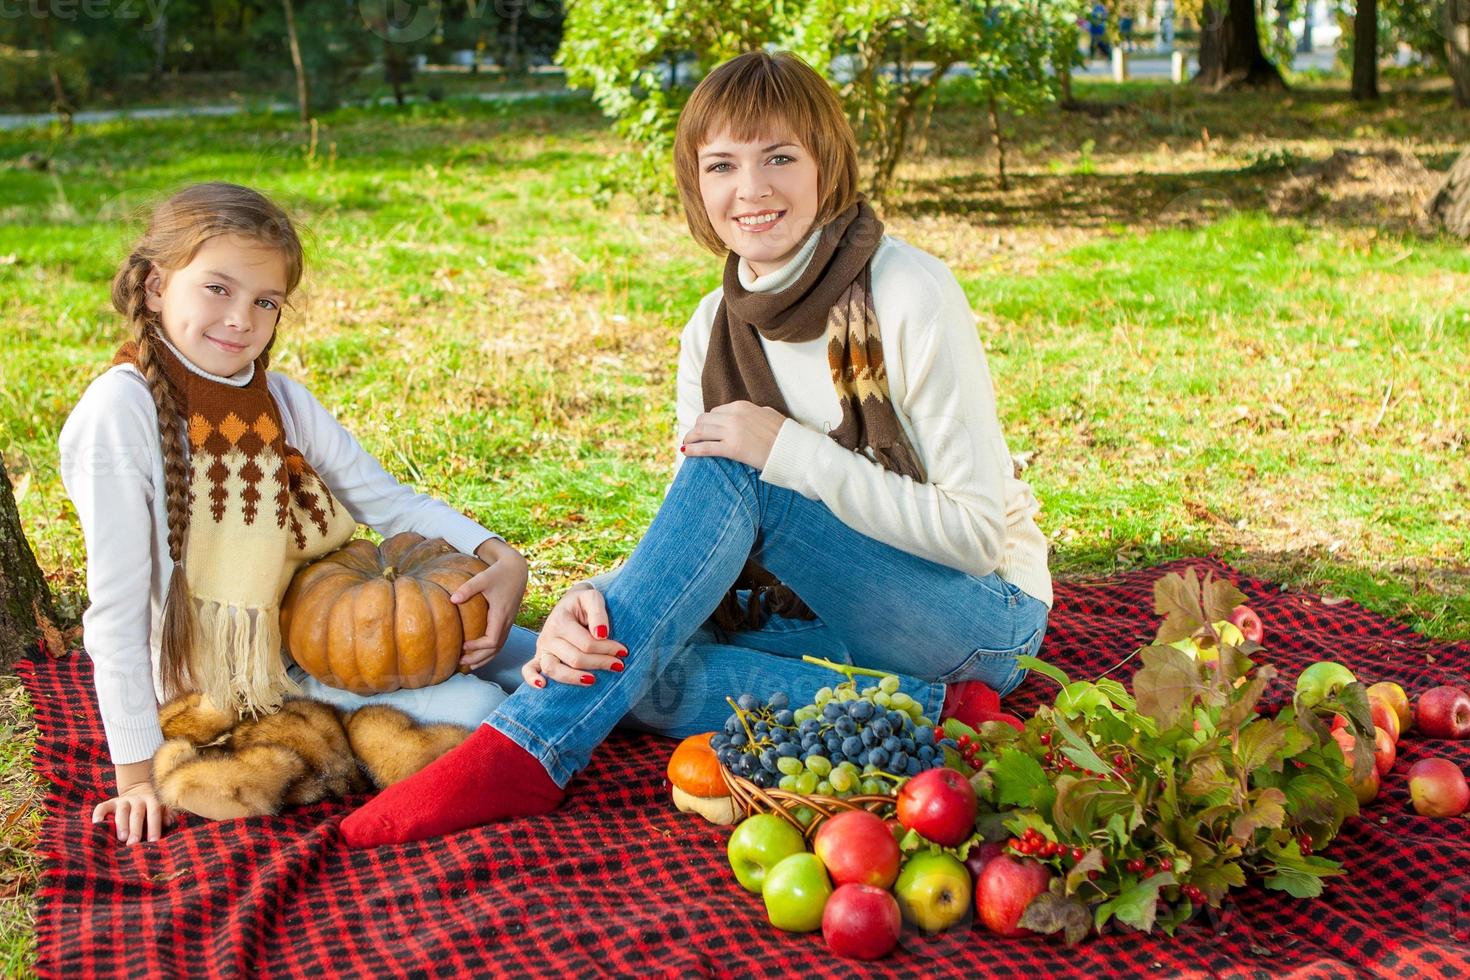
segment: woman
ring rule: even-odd
[[[696,89],[680,118],[675,157],[681,198],[693,237],[726,258],[724,285],[700,302],[683,333],[677,382],[681,465],[654,523],[621,570],[571,589],[551,612],[519,687],[460,748],[382,795],[343,822],[344,837],[355,847],[418,839],[502,818],[548,812],[561,803],[566,785],[619,720],[674,736],[720,728],[732,694],[786,691],[797,705],[834,680],[831,671],[799,660],[804,653],[896,673],[927,714],[981,721],[1024,676],[1015,658],[1038,650],[1051,600],[1046,541],[1033,520],[1039,505],[1012,470],[974,320],[960,286],[940,260],[889,236],[859,194],[856,139],[827,83],[793,56],[755,52],[718,66]]]

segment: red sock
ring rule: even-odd
[[[565,793],[556,785],[539,761],[502,733],[488,725],[481,725],[466,741],[413,776],[391,786],[349,816],[341,824],[342,835],[350,848],[362,848],[427,839],[501,819],[549,813],[561,803]]]
[[[1000,695],[987,685],[978,681],[950,683],[947,687],[940,717],[941,722],[951,717],[975,729],[983,719],[981,715],[993,715],[1000,712]]]

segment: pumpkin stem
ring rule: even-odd
[[[397,575],[397,570],[395,566],[389,565],[384,568],[382,574],[385,579],[391,582],[395,580]]]

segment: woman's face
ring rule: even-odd
[[[818,173],[813,155],[790,135],[781,133],[750,141],[736,141],[727,133],[718,134],[703,145],[698,154],[700,189],[706,213],[718,236],[732,252],[746,259],[757,276],[777,270],[798,251],[812,229],[819,205]]]
[[[243,369],[260,355],[273,335],[285,297],[287,281],[286,259],[279,251],[242,236],[225,234],[208,239],[185,267],[166,271],[155,266],[145,282],[145,302],[150,310],[161,315],[164,335],[191,363],[209,373],[229,377]]]

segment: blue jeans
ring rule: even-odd
[[[538,759],[558,785],[565,786],[618,723],[676,737],[719,729],[732,710],[724,699],[748,692],[762,698],[783,690],[795,705],[809,702],[818,689],[844,680],[840,674],[798,659],[804,653],[899,675],[901,686],[937,719],[947,683],[979,679],[1004,695],[1025,678],[1015,659],[1040,648],[1048,607],[994,574],[978,578],[878,542],[845,525],[825,505],[762,481],[754,468],[722,458],[699,457],[686,460],[647,533],[605,593],[613,636],[628,647],[625,672],[599,671],[593,686],[550,683],[545,689],[520,686],[485,720]],[[727,635],[708,624],[709,618],[751,556],[793,589],[819,618],[815,621],[774,619],[761,630]]]

